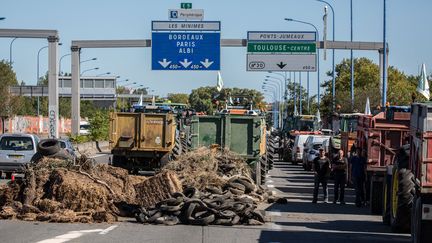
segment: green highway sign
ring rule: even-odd
[[[281,43],[273,42],[250,42],[252,43],[248,43],[247,48],[248,53],[316,53],[316,43],[311,42],[295,43],[285,42]]]
[[[181,9],[192,9],[192,3],[181,3]]]

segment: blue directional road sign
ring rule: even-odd
[[[220,33],[213,32],[209,33],[203,32],[152,32],[152,70],[220,70]]]

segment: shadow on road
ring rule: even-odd
[[[262,243],[275,242],[286,242],[317,243],[366,243],[383,243],[390,242],[395,243],[410,242],[410,238],[407,236],[394,236],[374,234],[354,233],[344,233],[342,232],[338,233],[318,232],[286,231],[274,231],[266,230],[261,232],[258,242]]]
[[[329,199],[330,203],[326,204],[320,201],[322,198],[322,189],[320,186],[319,196],[319,200],[317,204],[312,204],[313,184],[314,177],[312,172],[306,171],[299,165],[294,165],[284,162],[276,162],[274,166],[275,170],[272,172],[270,177],[273,182],[273,187],[281,192],[288,200],[288,204],[274,204],[269,206],[266,210],[272,219],[270,224],[273,229],[261,231],[259,242],[299,242],[304,243],[311,242],[315,243],[322,242],[339,242],[343,243],[366,242],[410,242],[410,236],[394,234],[390,232],[390,228],[382,224],[378,217],[369,216],[369,207],[358,208],[354,206],[355,196],[355,191],[351,188],[346,188],[345,193],[345,200],[348,205],[333,204],[333,181],[329,179]]]

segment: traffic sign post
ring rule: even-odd
[[[188,22],[172,21],[152,21],[152,70],[190,70],[200,71],[212,70],[210,71],[220,70],[220,22],[216,21],[192,21]]]
[[[247,51],[247,71],[305,71],[312,72],[316,71],[316,53],[317,49],[316,44],[316,32],[288,32],[266,31],[259,32],[251,31],[246,35],[248,36]]]

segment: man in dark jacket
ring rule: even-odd
[[[354,184],[356,195],[356,200],[355,202],[357,207],[361,207],[365,200],[365,190],[364,192],[366,173],[366,167],[367,165],[365,156],[365,152],[363,151],[359,148],[357,148],[357,153],[352,156],[350,161],[351,179],[353,184]]]
[[[323,188],[324,199],[324,203],[328,203],[328,189],[327,187],[328,179],[330,175],[330,161],[325,155],[323,148],[319,148],[319,156],[314,159],[313,164],[313,169],[315,176],[314,186],[313,199],[313,203],[317,202],[319,186],[321,184]]]
[[[344,156],[344,154],[343,150],[339,150],[338,152],[338,156],[332,161],[332,169],[334,176],[334,198],[333,203],[336,204],[338,200],[342,205],[345,204],[344,198],[345,188],[347,173],[347,164],[348,164],[347,160]],[[339,188],[340,190],[340,195],[339,192]]]

